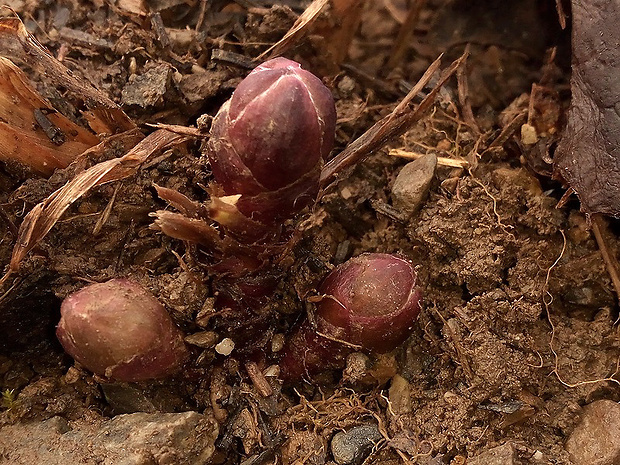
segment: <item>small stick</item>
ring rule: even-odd
[[[387,63],[388,71],[399,65],[407,49],[417,21],[418,21],[420,13],[426,2],[426,0],[414,0],[414,1],[409,10],[404,22],[401,26],[397,37],[391,51],[390,57]]]
[[[471,163],[465,160],[454,159],[445,157],[437,157],[437,163],[442,166],[457,168],[467,169]],[[422,153],[412,152],[400,149],[389,149],[388,155],[402,158],[415,160],[423,157],[427,155]]]
[[[614,254],[612,254],[608,245],[608,224],[604,217],[600,214],[593,214],[591,217],[591,223],[593,232],[600,251],[615,290],[617,298],[620,302],[620,275],[618,262]]]
[[[163,21],[161,16],[159,12],[151,14],[150,18],[152,27],[161,46],[165,49],[170,48],[170,38],[167,32]]]
[[[462,55],[449,66],[441,75],[435,86],[415,109],[411,108],[410,104],[413,99],[428,83],[439,68],[441,56],[433,62],[417,83],[407,95],[397,106],[392,113],[376,123],[361,136],[353,142],[344,150],[328,162],[322,171],[320,180],[322,189],[326,189],[331,184],[344,175],[343,171],[354,166],[366,157],[381,147],[391,139],[401,135],[420,119],[426,110],[431,107],[440,89],[456,71],[461,64],[466,55]]]
[[[260,370],[255,362],[249,361],[245,365],[246,370],[254,386],[260,394],[264,397],[268,397],[273,394],[273,390],[271,386],[263,374]]]
[[[114,205],[116,198],[120,185],[117,185],[110,200],[104,210],[100,217],[96,223],[93,229],[92,235],[94,236],[98,235],[101,230],[107,221],[111,213],[113,205]]]
[[[464,119],[477,136],[481,133],[481,132],[475,120],[471,105],[468,81],[466,71],[467,71],[466,60],[464,60],[463,64],[464,65],[457,70],[457,77],[458,97]],[[466,47],[466,52],[468,55],[469,49],[469,43]]]
[[[527,112],[522,112],[517,115],[505,126],[497,137],[488,147],[481,156],[485,153],[492,149],[496,147],[501,147],[527,120]]]
[[[328,0],[314,0],[299,17],[293,26],[279,41],[257,57],[256,61],[262,61],[269,57],[270,58],[281,55],[291,48],[294,44],[298,43],[302,36],[306,34],[308,30],[316,20],[321,12],[328,5]]]

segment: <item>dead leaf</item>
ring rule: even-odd
[[[112,134],[129,130],[136,127],[135,123],[126,115],[118,105],[89,83],[79,79],[47,50],[26,28],[18,17],[5,17],[0,19],[0,56],[22,61],[45,76],[49,83],[62,86],[70,92],[75,98],[79,98],[91,110],[90,114],[85,114],[91,126],[95,132]]]
[[[17,242],[13,250],[9,269],[0,282],[4,283],[9,276],[18,270],[21,262],[30,250],[34,247],[46,236],[70,205],[88,192],[94,187],[112,181],[119,180],[134,174],[145,161],[154,154],[186,141],[188,137],[161,129],[143,139],[124,156],[99,163],[78,174],[70,181],[32,209],[26,216],[20,227]],[[131,132],[129,136],[136,137]]]
[[[567,126],[554,158],[554,175],[566,181],[575,191],[579,197],[582,210],[589,214],[601,213],[620,218],[620,81],[617,77],[620,72],[620,48],[618,48],[620,15],[617,3],[600,0],[572,1],[573,41],[573,56],[571,85],[572,97]]]

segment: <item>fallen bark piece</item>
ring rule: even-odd
[[[0,55],[26,64],[45,76],[47,82],[64,87],[70,95],[83,102],[89,111],[82,111],[91,128],[98,134],[103,133],[112,134],[136,128],[136,124],[124,113],[118,105],[91,84],[79,78],[52,55],[33,35],[28,32],[25,26],[18,17],[5,17],[0,19]]]
[[[140,75],[134,75],[130,76],[128,84],[122,89],[122,101],[124,105],[146,108],[158,108],[163,107],[166,100],[174,99],[172,88],[173,70],[169,65],[162,63],[150,68]]]
[[[581,420],[567,441],[566,448],[575,464],[602,465],[617,465],[620,461],[620,414],[620,404],[609,400],[600,400],[585,406]]]
[[[617,25],[620,21],[620,1],[590,0],[572,0],[573,29],[573,56],[571,86],[572,98],[567,127],[554,157],[554,174],[568,183],[575,191],[579,197],[583,211],[589,214],[601,213],[620,217],[620,81],[617,77],[620,72],[620,50],[617,46],[620,36]]]
[[[78,174],[70,181],[34,207],[26,216],[20,226],[18,240],[13,250],[9,269],[0,280],[0,286],[15,272],[19,269],[20,264],[30,250],[46,236],[70,205],[88,192],[95,186],[125,178],[133,174],[154,154],[189,140],[187,136],[176,134],[164,129],[159,129],[138,142],[135,138],[142,134],[135,131],[129,131],[125,134],[118,135],[123,139],[136,142],[131,149],[124,156],[99,163]],[[106,140],[99,145],[106,146]]]

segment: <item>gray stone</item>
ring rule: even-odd
[[[516,454],[512,443],[508,442],[500,446],[495,447],[467,460],[467,465],[516,465]]]
[[[94,419],[77,422],[68,422],[58,416],[46,421],[11,425],[0,428],[0,457],[13,465],[63,465],[76,463],[99,463],[107,465],[150,465],[154,464],[197,465],[206,463],[216,450],[214,444],[219,431],[217,423],[212,417],[194,412],[178,413],[160,413],[154,414],[140,413],[117,416],[109,420]]]
[[[570,436],[566,444],[566,449],[575,465],[620,465],[620,404],[609,400],[598,400],[584,407],[580,423],[576,427]]]
[[[331,443],[331,449],[335,462],[341,465],[354,465],[362,463],[372,450],[375,444],[383,438],[376,425],[364,425],[353,428],[346,432],[340,432],[335,435]]]
[[[437,167],[437,158],[435,154],[428,154],[404,166],[398,175],[392,187],[392,201],[395,208],[407,216],[413,215],[421,206],[427,195]]]

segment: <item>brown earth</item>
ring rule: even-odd
[[[326,54],[326,40],[313,31],[284,53],[323,77],[336,98],[338,117],[336,154],[392,109],[438,55],[445,52],[444,67],[471,45],[464,81],[450,80],[427,115],[404,135],[357,165],[351,175],[329,188],[318,205],[298,219],[302,233],[281,266],[284,276],[270,304],[277,326],[268,330],[269,352],[261,369],[269,375],[279,355],[270,351],[305,311],[304,301],[331,266],[365,251],[397,252],[415,262],[424,290],[424,307],[416,329],[404,345],[386,356],[352,355],[345,373],[326,373],[307,383],[282,387],[276,376],[265,376],[275,392],[266,398],[248,376],[243,355],[220,356],[211,346],[194,348],[191,364],[176,378],[141,384],[113,383],[94,377],[64,354],[54,335],[61,299],[87,283],[130,275],[154,291],[187,335],[209,330],[225,337],[227,326],[212,310],[212,276],[201,264],[201,251],[151,230],[149,213],[164,207],[152,184],[176,189],[195,200],[205,201],[210,175],[197,142],[168,153],[128,179],[96,188],[75,203],[6,285],[0,298],[0,387],[3,392],[0,437],[0,463],[124,463],[114,448],[99,446],[84,450],[60,438],[67,427],[86,444],[119,413],[198,412],[219,421],[219,436],[211,463],[328,463],[334,459],[329,445],[335,433],[360,425],[376,424],[382,436],[365,463],[457,464],[509,442],[515,463],[572,464],[563,446],[578,422],[583,406],[601,398],[620,402],[618,304],[599,246],[575,200],[556,208],[566,188],[546,176],[550,171],[546,154],[556,143],[569,100],[569,33],[560,29],[554,2],[506,2],[427,1],[422,10],[398,67],[386,67],[408,5],[389,0],[367,3],[344,66],[335,72]],[[73,0],[56,2],[14,1],[13,6],[31,32],[75,73],[118,102],[137,123],[195,124],[201,114],[214,115],[247,71],[239,57],[254,58],[286,33],[308,2],[289,1],[266,7],[250,2],[148,2],[163,22],[169,44],[155,33],[152,21],[106,2]],[[5,231],[0,246],[0,260],[7,266],[16,239],[13,229],[31,208],[74,176],[73,169],[58,170],[48,179],[32,176],[19,166],[0,166],[0,203]],[[395,206],[391,188],[407,160],[388,154],[390,147],[468,162],[460,168],[439,163],[423,205],[409,218]],[[191,436],[189,445],[172,441],[169,456],[151,452],[128,463],[198,463],[178,448],[212,450],[214,434]],[[62,89],[25,67],[38,90],[69,116],[75,113]],[[68,424],[38,436],[29,443],[18,439],[60,418]],[[535,127],[543,145],[526,143],[519,114]],[[612,222],[604,240],[613,255],[617,249],[616,223]],[[237,61],[209,59],[214,49],[237,53]],[[34,444],[57,446],[58,454],[38,455]],[[332,12],[326,11],[317,30],[334,27]],[[109,216],[97,234],[92,231],[111,201]]]

